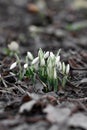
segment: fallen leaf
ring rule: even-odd
[[[82,113],[78,113],[74,115],[69,119],[68,124],[70,126],[77,127],[85,129],[87,129],[87,116]]]
[[[62,123],[65,119],[66,121],[67,116],[68,117],[70,113],[70,109],[66,108],[57,108],[57,109],[51,105],[49,105],[42,111],[46,113],[47,113],[47,117],[46,117],[48,121],[49,121],[53,123]]]

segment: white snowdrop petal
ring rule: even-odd
[[[60,60],[60,56],[57,56],[56,59],[59,63]]]
[[[70,70],[70,66],[71,65],[67,64],[66,69],[66,74],[68,74]]]
[[[12,51],[17,51],[19,48],[19,46],[17,42],[13,41],[9,44],[8,43],[8,48]]]
[[[32,53],[28,51],[27,54],[28,58],[31,60],[33,60],[33,57]]]
[[[62,64],[62,70],[64,74],[66,70],[66,69],[64,61]]]
[[[39,63],[39,57],[37,57],[30,63],[33,65],[37,63],[38,61]]]
[[[50,51],[50,57],[53,59],[55,56],[52,51],[51,53]]]
[[[24,65],[25,70],[28,66],[27,62],[25,65],[24,63]]]
[[[49,51],[47,51],[44,55],[44,57],[45,59],[49,57]]]
[[[36,32],[37,31],[37,27],[33,25],[32,24],[29,28],[30,32]]]
[[[15,62],[10,66],[10,70],[14,69],[17,65],[17,62]]]
[[[57,79],[57,73],[55,67],[54,70],[54,79]]]

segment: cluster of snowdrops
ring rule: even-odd
[[[70,66],[68,63],[66,66],[64,62],[61,62],[60,57],[60,48],[58,51],[56,55],[52,52],[46,51],[48,52],[44,52],[41,48],[38,51],[38,53],[37,57],[34,58],[33,54],[31,52],[27,52],[26,59],[25,57],[25,62],[23,66],[21,66],[21,62],[19,61],[21,61],[16,53],[16,57],[17,61],[12,64],[11,64],[10,68],[11,72],[16,66],[19,66],[19,73],[18,71],[19,77],[24,78],[22,77],[27,77],[32,80],[33,83],[35,83],[38,76],[39,81],[42,83],[46,90],[46,91],[50,91],[55,90],[53,91],[58,91],[58,88],[60,84],[63,87],[65,87],[67,80],[69,76]]]

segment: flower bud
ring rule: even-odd
[[[25,65],[24,63],[24,65],[25,70],[28,66],[27,62]]]
[[[55,56],[53,53],[53,52],[50,52],[50,56],[53,60]]]
[[[44,57],[45,59],[49,57],[49,51],[47,51],[44,55]]]
[[[17,65],[17,62],[15,62],[10,66],[10,70],[14,69]]]
[[[67,64],[66,69],[66,74],[68,74],[70,70],[70,66],[71,65]]]
[[[28,51],[27,54],[28,58],[31,60],[33,60],[33,57],[32,53]]]
[[[33,60],[31,63],[31,65],[34,65],[38,63],[39,61],[39,57],[37,57],[34,59]]]
[[[8,48],[12,51],[17,51],[19,48],[19,46],[17,42],[13,41],[9,44],[8,43]]]
[[[63,61],[62,66],[62,72],[65,74],[66,69],[65,64]]]

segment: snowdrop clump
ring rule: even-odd
[[[52,52],[46,51],[48,52],[42,52],[44,51],[40,48],[38,52],[38,56],[34,58],[33,54],[31,52],[27,52],[26,61],[24,65],[22,71],[23,69],[23,74],[21,73],[23,78],[23,76],[25,76],[30,78],[34,80],[32,81],[35,81],[37,76],[38,76],[40,81],[41,81],[41,83],[45,84],[46,90],[49,91],[53,91],[51,90],[58,91],[58,86],[61,85],[63,87],[65,87],[67,80],[69,76],[70,66],[68,63],[66,66],[64,62],[61,62],[60,57],[60,49],[56,55]],[[15,63],[14,63],[10,66],[10,70],[12,70],[15,66],[16,68],[17,63],[16,61]]]

